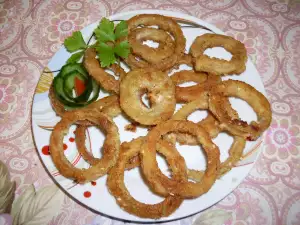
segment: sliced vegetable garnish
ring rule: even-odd
[[[63,66],[59,74],[55,77],[54,82],[54,90],[57,97],[66,107],[70,108],[75,108],[82,107],[89,104],[97,99],[99,94],[100,87],[87,72],[83,66],[77,62],[73,64],[68,64]],[[74,91],[76,92],[76,96],[74,95]]]

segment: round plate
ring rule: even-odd
[[[60,119],[55,114],[50,105],[48,94],[49,87],[53,78],[57,73],[48,72],[60,69],[64,64],[70,55],[63,46],[54,56],[49,63],[41,77],[36,90],[33,103],[32,116],[32,124],[34,137],[38,153],[47,170],[62,189],[63,189],[72,197],[90,209],[105,215],[115,218],[126,220],[144,222],[150,222],[154,220],[140,218],[129,214],[120,208],[117,204],[113,196],[110,195],[106,186],[106,176],[99,179],[94,183],[88,183],[83,185],[79,185],[70,180],[65,178],[59,174],[47,152],[51,130]],[[169,217],[160,219],[154,221],[166,221],[178,219],[194,214],[211,206],[221,200],[236,188],[246,176],[252,167],[256,159],[260,149],[261,139],[254,142],[247,142],[243,158],[231,171],[215,182],[209,192],[193,200],[185,200],[181,206]],[[123,13],[108,17],[111,20],[126,20],[137,14],[159,14],[173,17],[181,26],[187,41],[186,49],[188,50],[191,44],[196,37],[202,34],[210,32],[220,34],[225,34],[214,26],[194,17],[179,13],[155,10],[142,10]],[[153,204],[159,202],[162,198],[152,193],[141,178],[139,169],[137,168],[125,172],[125,183],[128,189],[136,199],[146,203]],[[199,147],[185,146],[178,146],[179,152],[183,155],[186,160],[188,167],[192,169],[204,169],[206,163],[202,152]],[[248,59],[245,72],[239,76],[228,76],[223,79],[232,79],[241,80],[251,85],[264,94],[265,94],[264,88],[258,72],[252,62]],[[67,157],[76,167],[85,168],[89,166],[80,156],[77,151],[74,140],[74,125],[64,139],[65,147],[65,153]],[[119,129],[121,141],[129,141],[134,138],[140,136],[145,136],[148,132],[144,129],[139,127],[135,133],[124,130],[124,126],[130,123],[121,115],[114,119]],[[96,156],[101,157],[100,150],[104,137],[97,129],[91,127],[88,132],[89,134],[86,143],[91,152]],[[256,119],[256,115],[247,103],[237,99],[230,99],[233,106],[238,112],[242,119],[249,121]],[[224,161],[228,156],[228,150],[232,142],[232,137],[222,133],[218,137],[213,140],[219,147],[221,152],[221,161]],[[214,48],[206,51],[206,54],[220,58],[229,59],[231,55],[222,48]],[[88,40],[98,23],[94,23],[81,30],[86,41]],[[205,117],[205,112],[198,112],[193,114],[188,118],[193,121]],[[167,165],[163,159],[157,156],[160,168],[166,174],[168,170]],[[101,92],[100,97],[104,97],[105,93]],[[179,104],[176,109],[180,108]]]

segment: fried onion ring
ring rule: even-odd
[[[211,188],[217,177],[220,161],[220,154],[219,149],[211,140],[207,132],[203,128],[192,122],[188,121],[181,121],[169,120],[154,127],[148,134],[145,142],[142,147],[141,155],[142,171],[151,188],[156,192],[164,196],[168,196],[170,194],[178,195],[185,198],[195,198],[207,192]],[[158,166],[156,159],[156,143],[162,138],[160,137],[170,132],[179,132],[188,133],[196,136],[198,141],[202,146],[206,154],[208,163],[202,181],[198,183],[183,181],[175,181],[163,175]]]
[[[70,112],[66,112],[62,118],[55,126],[50,138],[50,154],[53,161],[56,167],[61,174],[65,177],[73,179],[79,183],[83,183],[95,180],[102,176],[106,174],[111,167],[115,164],[117,160],[119,155],[119,151],[120,143],[118,129],[114,122],[106,115],[100,112],[96,113],[98,114],[73,110],[75,111]],[[79,120],[88,120],[94,124],[99,126],[106,134],[106,138],[103,145],[103,156],[100,162],[91,167],[87,169],[80,169],[75,167],[69,162],[64,154],[63,147],[63,139],[65,134],[68,130],[70,126]]]
[[[248,140],[256,140],[262,132],[266,130],[270,125],[272,118],[272,113],[269,101],[267,100],[265,96],[250,85],[244,82],[235,80],[226,80],[212,88],[209,97],[209,108],[216,117],[220,122],[220,127],[225,130],[234,135],[240,136],[245,138]],[[236,97],[241,99],[245,101],[253,108],[257,115],[258,120],[257,122],[253,121],[249,124],[246,122],[236,118],[232,118],[228,111],[223,104],[224,101],[228,101],[228,97]]]
[[[135,29],[129,33],[128,39],[132,50],[132,53],[139,57],[143,58],[145,60],[150,63],[155,64],[159,63],[166,58],[171,56],[174,52],[174,48],[175,44],[172,38],[168,33],[160,29],[150,28],[145,27],[143,28]],[[153,48],[143,44],[143,41],[147,40],[151,40],[159,43],[158,48]]]
[[[194,58],[195,62],[195,70],[201,72],[207,72],[212,73],[216,75],[221,75],[240,74],[245,71],[246,67],[247,56],[247,52],[244,44],[233,38],[228,36],[218,34],[214,34],[206,33],[196,38],[190,48],[190,52]],[[216,58],[212,58],[204,54],[204,51],[209,48],[213,48],[214,47],[222,47],[231,53],[233,57],[229,61],[221,59]]]
[[[175,93],[176,101],[179,102],[184,102],[184,103],[192,101],[199,98],[200,97],[198,96],[203,94],[203,92],[208,91],[211,87],[217,83],[221,82],[221,80],[219,76],[217,76],[200,72],[196,72],[189,70],[184,70],[174,73],[171,77],[171,78],[176,87],[175,88]],[[178,85],[186,82],[190,82],[190,80],[198,84],[186,87],[181,87]]]
[[[84,66],[88,72],[105,90],[118,94],[119,92],[119,80],[116,80],[112,75],[108,73],[100,66],[99,62],[96,58],[96,53],[95,49],[91,48],[88,48],[85,52],[84,56],[84,60],[83,62]],[[121,67],[116,64],[115,64],[109,68],[115,72],[115,73],[120,74],[120,78],[121,80],[125,73]]]
[[[119,206],[126,211],[131,214],[144,218],[151,218],[155,219],[168,216],[176,210],[180,205],[183,201],[181,197],[169,195],[161,202],[153,205],[142,203],[136,200],[131,196],[124,183],[124,171],[126,163],[131,159],[139,155],[140,148],[144,141],[143,137],[139,138],[134,140],[129,143],[124,142],[121,146],[120,156],[118,161],[114,167],[110,171],[107,180],[107,185],[110,192],[115,198]],[[174,149],[167,143],[160,141],[157,146],[157,150],[165,156],[173,172],[173,176],[178,178],[187,180],[184,160],[178,153],[176,154],[177,151]],[[177,166],[182,165],[181,168]],[[182,170],[184,172],[182,175]]]
[[[133,17],[127,21],[129,34],[134,30],[141,26],[156,26],[160,29],[170,33],[173,37],[175,42],[175,48],[173,54],[169,57],[167,57],[157,63],[151,63],[142,58],[138,59],[136,57],[134,54],[130,54],[128,58],[125,60],[129,66],[133,69],[138,68],[149,68],[149,67],[164,71],[170,68],[175,65],[177,61],[181,58],[184,53],[185,49],[186,40],[180,27],[174,20],[168,17],[160,15],[154,14],[141,14]]]
[[[113,96],[108,96],[91,103],[83,108],[79,108],[75,110],[90,111],[100,111],[106,114],[111,117],[115,117],[121,113],[121,110],[119,104],[119,100],[118,96],[115,96],[111,95]],[[51,105],[53,109],[56,113],[58,116],[63,117],[65,112],[69,111],[73,111],[71,110],[66,110],[63,104],[59,101],[55,95],[53,87],[53,83],[52,83],[49,90],[49,97]],[[76,124],[86,126],[88,126],[92,124],[90,121],[86,120],[80,120],[82,121],[77,121]]]
[[[246,143],[245,139],[242,138],[238,136],[234,136],[233,139],[234,139],[232,144],[229,150],[229,155],[227,159],[223,162],[220,165],[219,171],[218,174],[218,178],[222,177],[223,175],[231,170],[233,166],[235,166],[237,162],[241,159]],[[204,171],[192,170],[188,170],[188,178],[193,180],[197,182],[201,182],[202,178],[204,174]]]
[[[94,157],[87,149],[85,145],[86,135],[87,126],[77,126],[76,130],[75,131],[75,140],[78,151],[86,162],[93,166],[102,161],[101,160],[101,159]],[[130,159],[126,165],[125,169],[128,170],[129,170],[136,167],[140,165],[140,161],[138,156]]]
[[[146,70],[140,69],[138,70],[130,71],[126,76],[121,82],[120,87],[120,105],[127,115],[134,120],[139,123],[145,125],[154,125],[168,119],[172,116],[175,109],[176,100],[175,99],[175,91],[174,84],[166,73],[160,71]],[[150,108],[144,105],[141,99],[142,94],[147,94],[150,102]]]

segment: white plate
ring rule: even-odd
[[[114,197],[109,194],[106,185],[106,176],[97,180],[95,186],[89,183],[84,185],[76,185],[72,181],[61,176],[57,171],[49,155],[44,155],[42,152],[43,147],[48,145],[51,132],[47,128],[51,129],[60,118],[56,117],[50,105],[48,97],[48,91],[51,81],[57,73],[43,73],[41,77],[34,97],[32,113],[32,124],[34,137],[38,153],[46,168],[53,178],[59,185],[63,189],[72,197],[90,209],[105,215],[120,219],[144,222],[151,222],[151,219],[143,219],[129,214],[121,209],[116,203]],[[205,194],[193,200],[185,200],[181,206],[169,217],[160,219],[157,221],[167,221],[181,218],[194,214],[211,206],[221,200],[236,188],[247,175],[256,159],[260,149],[261,139],[255,142],[248,142],[244,151],[244,157],[232,170],[220,179],[216,181],[212,188]],[[156,10],[143,10],[139,11],[134,11],[118,14],[108,18],[112,20],[122,20],[130,18],[136,14],[151,13],[165,15],[183,19],[192,22],[190,27],[183,24],[183,31],[187,40],[187,52],[195,37],[208,32],[223,34],[223,32],[214,26],[194,17],[179,13]],[[129,190],[135,198],[143,202],[152,204],[161,201],[162,198],[151,193],[141,179],[138,168],[125,173],[125,182]],[[234,79],[244,81],[251,85],[264,94],[265,94],[264,88],[258,72],[252,62],[248,59],[246,72],[239,76],[229,76],[224,79]],[[181,146],[179,150],[186,160],[189,168],[198,169],[205,168],[205,161],[202,153],[199,149],[199,147]],[[65,153],[67,157],[76,167],[87,168],[88,164],[80,157],[71,138],[73,137],[74,126],[64,140],[68,147]],[[123,116],[119,116],[114,119],[119,128],[121,141],[129,141],[136,137],[146,135],[147,131],[143,129],[139,128],[136,133],[125,131],[124,126],[129,123]],[[104,139],[103,135],[94,128],[90,128],[89,131],[91,142],[87,141],[93,154],[100,157],[99,150]],[[59,69],[64,65],[70,54],[62,47],[54,56],[48,64],[48,69],[52,71]],[[255,120],[256,116],[252,109],[244,102],[236,100],[232,100],[233,107],[237,110],[242,118],[248,121]],[[217,138],[213,140],[219,147],[221,151],[221,161],[224,161],[228,155],[228,151],[232,138],[224,134],[220,134]],[[213,48],[205,53],[213,56],[230,59],[230,54],[223,49],[219,48]],[[88,40],[98,23],[94,23],[81,30],[86,41]],[[158,157],[159,165],[163,172],[168,170],[163,159]],[[202,112],[192,114],[190,118],[192,120],[200,116],[204,117]],[[84,197],[84,193],[88,191],[92,195],[88,198]],[[201,26],[209,29],[202,29]],[[102,91],[101,96],[105,95]]]

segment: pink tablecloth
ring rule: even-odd
[[[34,91],[41,72],[52,56],[60,47],[64,39],[74,31],[98,20],[102,17],[121,12],[139,9],[161,9],[181,12],[195,16],[215,25],[244,43],[263,80],[273,111],[273,122],[267,133],[263,146],[263,151],[249,175],[237,189],[217,205],[197,215],[169,224],[256,224],[260,225],[275,224],[283,224],[300,225],[300,83],[300,4],[298,0],[173,0],[166,1],[152,0],[135,1],[127,0],[110,1],[106,0],[91,1],[77,0],[62,1],[58,0],[9,0],[0,2],[0,158],[8,167],[12,180],[16,181],[16,200],[33,183],[37,191],[46,185],[52,187],[53,183],[43,167],[37,155],[31,134],[31,105]],[[44,198],[44,205],[39,204],[28,206],[29,211],[20,213],[24,216],[18,221],[34,222],[45,219],[48,212],[47,224],[122,224],[124,223],[98,215],[79,205],[65,195],[60,209],[55,211],[55,205],[50,207]],[[0,223],[4,221],[9,215],[0,216]],[[42,222],[34,224],[46,224]]]

